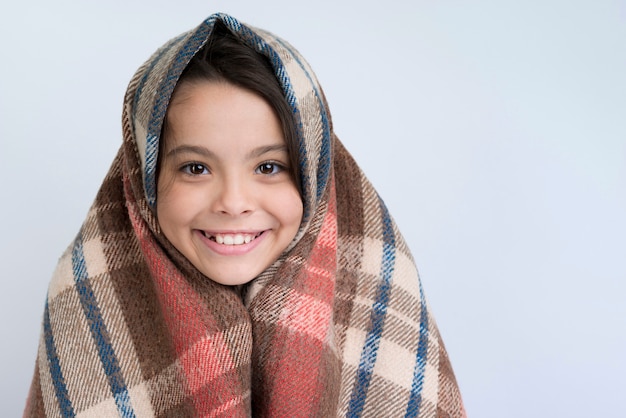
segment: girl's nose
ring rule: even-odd
[[[235,216],[253,212],[254,208],[253,199],[250,188],[243,179],[231,178],[222,180],[216,192],[214,204],[214,211],[224,214]]]

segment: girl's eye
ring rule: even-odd
[[[197,163],[191,163],[184,165],[181,169],[185,174],[194,175],[199,175],[206,174],[208,173],[208,169],[203,164]]]
[[[285,169],[281,166],[275,163],[271,162],[266,162],[257,167],[256,172],[256,173],[261,174],[267,175],[276,174]]]

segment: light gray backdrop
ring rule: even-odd
[[[212,12],[223,11],[283,36],[300,50],[315,69],[329,101],[336,131],[383,196],[412,248],[430,302],[447,345],[471,417],[570,417],[619,416],[623,408],[626,368],[626,190],[626,6],[624,1],[594,0],[459,1],[437,0],[338,1],[152,0],[94,2],[34,0],[2,3],[0,10],[0,186],[0,280],[0,416],[20,416],[32,372],[47,284],[58,257],[74,236],[119,145],[121,105],[126,85],[136,68],[164,41],[194,26]]]

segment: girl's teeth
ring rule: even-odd
[[[220,244],[229,245],[240,245],[251,242],[255,238],[251,235],[247,234],[227,234],[223,235],[219,234],[220,235],[215,235],[215,241]]]

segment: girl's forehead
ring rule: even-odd
[[[206,149],[205,154],[225,155],[245,157],[249,154],[253,156],[260,154],[260,150],[277,152],[282,151],[288,152],[281,124],[273,109],[263,98],[245,89],[226,83],[204,82],[185,86],[181,92],[184,100],[173,102],[168,111],[167,123],[164,132],[162,149],[166,155],[174,150],[178,153],[183,152],[190,153]]]

